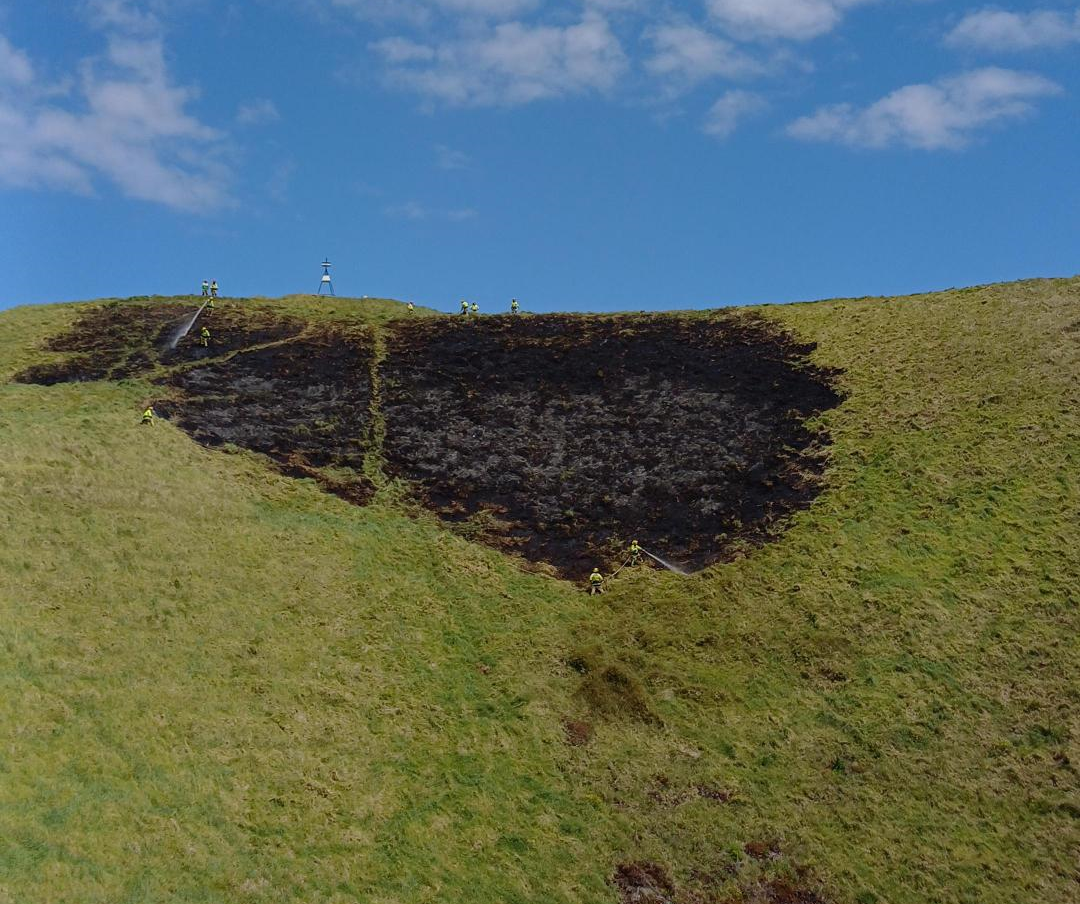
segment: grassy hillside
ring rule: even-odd
[[[774,542],[688,578],[648,569],[622,573],[599,599],[460,537],[383,485],[365,507],[278,473],[252,452],[205,449],[168,421],[140,428],[140,407],[162,392],[148,377],[47,386],[8,382],[16,373],[61,357],[42,348],[86,310],[77,304],[0,312],[0,902],[103,904],[176,902],[639,902],[827,901],[842,904],[1074,902],[1079,894],[1080,707],[1080,280],[1029,282],[894,299],[843,300],[756,310],[816,348],[814,363],[839,370],[843,404],[819,416],[833,442],[824,491]],[[298,299],[258,300],[260,311],[381,329],[403,309],[392,302]]]

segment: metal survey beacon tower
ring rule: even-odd
[[[321,265],[324,271],[320,282],[319,289],[317,294],[322,295],[325,288],[333,297],[335,294],[330,274],[331,262],[325,258]]]

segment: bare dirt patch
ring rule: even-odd
[[[756,860],[778,859],[781,855],[781,849],[779,843],[775,841],[753,841],[745,844],[744,849],[745,853]]]
[[[594,733],[593,727],[589,722],[570,720],[569,719],[564,721],[563,725],[566,737],[567,743],[573,746],[587,746],[592,740]]]
[[[676,883],[661,865],[647,861],[619,863],[610,879],[611,884],[618,890],[622,904],[829,904],[818,892],[808,870],[797,866],[789,876],[759,878],[738,888],[734,892],[726,891],[739,874],[738,866],[734,864],[714,874],[693,869],[686,884]]]
[[[646,792],[649,799],[660,806],[668,808],[674,808],[679,807],[699,798],[719,804],[726,804],[732,802],[735,797],[734,791],[709,785],[696,785],[688,787],[680,787],[674,786],[669,777],[663,774],[659,774],[653,777],[652,787]]]
[[[815,890],[796,881],[784,878],[776,878],[758,882],[742,890],[732,897],[727,898],[717,904],[827,904],[826,900],[819,895]]]
[[[612,561],[633,537],[663,557],[697,568],[725,559],[740,541],[763,541],[780,518],[809,504],[821,487],[823,437],[806,428],[806,419],[840,403],[829,374],[806,363],[810,350],[759,318],[553,317],[498,317],[472,321],[435,319],[391,325],[382,377],[387,433],[385,456],[390,473],[414,481],[426,503],[445,520],[465,526],[481,539],[533,561],[553,564],[568,576],[581,577],[599,560]]]
[[[735,794],[732,790],[708,785],[698,785],[695,789],[699,797],[721,804],[729,803],[735,799]]]
[[[610,881],[618,890],[622,904],[675,904],[675,887],[663,867],[657,864],[643,861],[618,864]]]
[[[652,708],[647,691],[639,678],[625,666],[613,662],[585,675],[577,694],[597,715],[615,719],[627,719],[661,727],[662,721]]]

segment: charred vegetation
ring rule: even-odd
[[[578,578],[598,563],[616,564],[632,538],[659,555],[696,570],[729,558],[744,544],[764,542],[785,516],[808,505],[821,489],[826,436],[807,427],[806,420],[840,402],[831,375],[806,361],[812,346],[801,344],[762,319],[744,315],[719,318],[654,316],[437,318],[391,322],[378,372],[379,393],[372,386],[376,342],[372,329],[315,327],[261,310],[224,302],[212,315],[204,314],[174,349],[169,341],[195,308],[190,305],[105,305],[91,310],[48,348],[71,356],[24,372],[16,379],[45,384],[77,380],[122,379],[168,368],[159,381],[174,391],[157,409],[206,446],[234,445],[267,455],[291,475],[316,479],[328,491],[362,504],[374,489],[363,473],[366,456],[380,457],[386,474],[411,484],[421,502],[464,535]],[[376,448],[372,419],[373,394],[386,423]],[[204,325],[211,333],[207,348],[197,338]]]
[[[197,304],[166,303],[151,305],[136,305],[113,302],[91,309],[80,317],[67,332],[50,341],[46,346],[47,351],[69,353],[69,357],[30,368],[16,376],[16,382],[44,385],[101,380],[122,380],[151,373],[158,365],[176,365],[195,360],[218,357],[239,350],[298,335],[304,326],[301,322],[235,306],[219,307],[211,316],[205,313],[175,347],[170,347],[173,334],[199,309]],[[206,349],[199,344],[199,333],[204,325],[211,331],[211,338]]]
[[[800,343],[761,319],[743,315],[717,319],[652,316],[610,318],[554,316],[391,323],[382,375],[386,436],[384,454],[389,474],[415,482],[426,503],[446,521],[471,528],[481,524],[483,540],[533,561],[553,564],[568,576],[581,577],[599,560],[611,562],[633,537],[658,554],[698,569],[729,557],[739,543],[764,541],[783,517],[808,505],[821,489],[825,436],[808,428],[805,420],[840,403],[829,373],[807,363],[813,346]]]
[[[352,329],[348,334],[332,331],[310,333],[303,338],[234,355],[227,360],[175,372],[163,381],[178,392],[173,400],[161,403],[160,411],[202,444],[213,447],[230,444],[269,456],[289,476],[315,478],[324,489],[359,505],[369,500],[373,487],[361,474],[371,440],[371,361],[373,342],[369,329]],[[354,476],[329,475],[319,472],[323,468],[343,469]]]

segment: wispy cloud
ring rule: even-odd
[[[864,109],[845,104],[825,107],[792,123],[787,130],[789,135],[802,140],[838,143],[854,147],[883,148],[900,145],[925,150],[958,149],[967,145],[976,131],[990,125],[1024,118],[1034,111],[1034,100],[1060,93],[1061,87],[1038,74],[995,68],[986,68],[967,72],[929,84],[917,84],[903,87]]]
[[[415,201],[409,201],[399,204],[384,207],[384,213],[394,219],[417,221],[437,220],[459,222],[474,219],[478,216],[478,212],[472,208],[433,208]]]
[[[128,35],[148,37],[159,35],[161,28],[159,17],[144,5],[129,0],[86,0],[84,6],[93,24],[102,29],[119,31]]]
[[[946,36],[946,43],[952,46],[995,51],[1026,51],[1042,48],[1060,48],[1080,42],[1080,6],[1074,11],[1042,10],[1020,13],[996,9],[985,9],[967,14]]]
[[[438,168],[446,171],[463,170],[469,167],[471,160],[468,154],[442,144],[435,144],[434,149]]]
[[[645,62],[645,69],[654,75],[690,86],[713,77],[740,79],[761,75],[767,70],[764,64],[732,42],[695,25],[687,24],[667,24],[652,29],[647,33],[654,52]]]
[[[436,44],[426,44],[399,37],[382,40],[370,45],[388,64],[388,77],[391,84],[417,93],[430,100],[452,105],[513,106],[542,99],[611,89],[628,65],[623,49],[603,17],[588,13],[579,23],[563,27],[506,22]]]
[[[34,80],[34,70],[28,55],[14,47],[4,36],[0,33],[0,85],[28,85]]]
[[[767,109],[769,103],[759,94],[743,90],[730,90],[718,98],[707,113],[702,128],[705,133],[722,140],[729,138],[744,120]]]
[[[106,29],[106,51],[81,61],[74,76],[63,90],[40,80],[29,57],[0,35],[0,183],[10,187],[59,189],[90,195],[101,181],[111,182],[126,196],[184,210],[199,210],[228,202],[229,169],[223,161],[227,146],[224,135],[195,118],[188,110],[197,93],[194,88],[175,85],[168,72],[162,38],[155,31],[158,19],[121,0],[93,0],[88,7],[94,23]]]
[[[363,19],[409,21],[418,24],[425,24],[440,16],[461,16],[495,20],[509,20],[540,5],[540,0],[329,0],[333,6],[347,10]]]
[[[280,120],[280,113],[271,99],[261,98],[239,105],[235,119],[239,125],[251,126],[271,123]]]
[[[755,38],[774,38],[803,41],[818,37],[835,29],[849,9],[875,0],[706,0],[707,10],[716,21],[740,37]]]
[[[296,170],[296,162],[291,159],[286,159],[275,165],[266,184],[266,191],[268,196],[275,201],[282,202],[287,201],[292,178]]]

